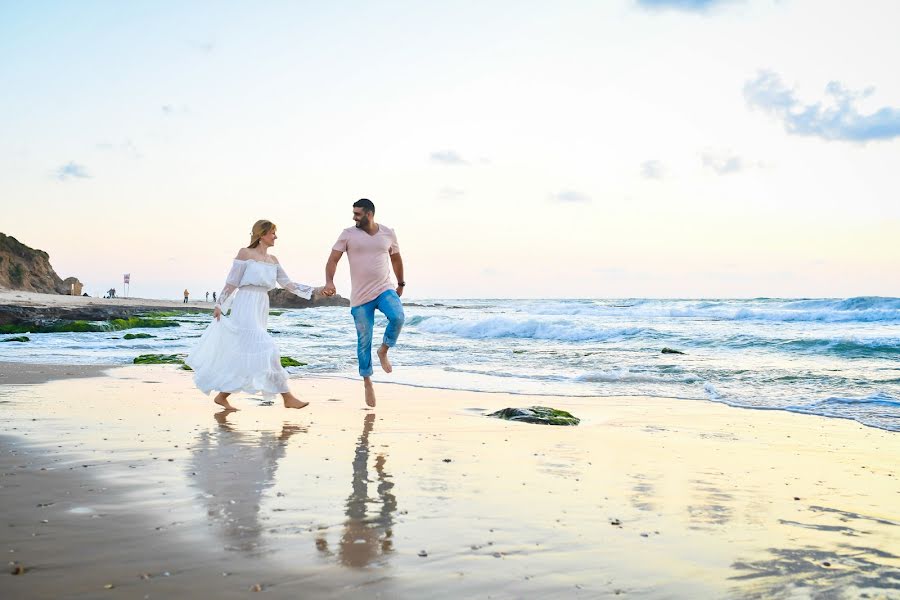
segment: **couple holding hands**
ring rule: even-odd
[[[262,219],[254,224],[249,245],[238,252],[214,310],[214,319],[184,361],[194,370],[194,384],[205,393],[219,391],[213,402],[229,410],[238,410],[227,401],[230,394],[238,392],[261,394],[267,398],[281,393],[285,407],[300,409],[309,405],[289,392],[287,373],[281,365],[279,352],[267,328],[269,305],[268,291],[278,285],[303,298],[310,299],[315,292],[332,297],[336,292],[333,280],[339,260],[345,252],[350,263],[351,285],[351,311],[357,331],[357,354],[360,374],[364,380],[366,405],[374,408],[376,400],[371,378],[373,372],[371,351],[375,309],[380,310],[389,320],[377,355],[384,371],[390,373],[392,369],[387,354],[396,342],[405,319],[400,297],[404,289],[403,266],[395,231],[374,221],[375,207],[369,199],[361,199],[353,204],[354,226],[344,230],[334,245],[326,265],[326,285],[318,288],[292,282],[275,256],[268,252],[277,238],[275,224]],[[391,279],[391,269],[397,278],[396,288]],[[231,307],[230,317],[222,315]]]

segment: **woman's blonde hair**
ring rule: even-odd
[[[250,244],[247,248],[255,248],[259,245],[261,237],[269,233],[269,232],[277,229],[276,225],[270,221],[266,220],[258,220],[252,227]]]

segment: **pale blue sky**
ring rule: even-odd
[[[0,2],[0,230],[49,253],[60,276],[78,275],[94,293],[120,284],[122,272],[132,272],[133,295],[176,297],[185,286],[196,292],[219,289],[229,262],[258,217],[275,220],[281,237],[274,251],[297,280],[321,284],[324,260],[340,229],[350,225],[350,205],[361,196],[375,200],[378,219],[398,230],[413,297],[842,296],[873,294],[900,296],[900,36],[900,3],[872,2],[623,0],[606,2],[348,2],[323,4],[292,2]],[[346,264],[338,277],[339,291],[350,295]]]

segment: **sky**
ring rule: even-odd
[[[186,287],[196,296],[221,288],[233,257],[248,241],[252,222],[264,218],[277,223],[279,239],[272,250],[295,281],[322,286],[326,257],[360,197],[374,200],[377,220],[396,230],[405,267],[406,298],[843,297],[867,295],[900,296],[900,3],[891,0],[854,3],[826,0],[673,0],[405,2],[62,2],[0,1],[0,231],[47,252],[60,277],[78,276],[93,296],[115,286],[122,294],[122,274],[131,273],[131,296],[178,299]],[[350,296],[346,257],[338,268],[337,292]]]

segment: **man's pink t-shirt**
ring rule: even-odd
[[[389,256],[400,252],[396,235],[393,230],[379,223],[377,231],[373,236],[354,226],[343,230],[333,247],[335,251],[347,253],[350,265],[351,283],[351,307],[359,306],[373,300],[385,291],[395,287],[390,278],[391,267]]]

